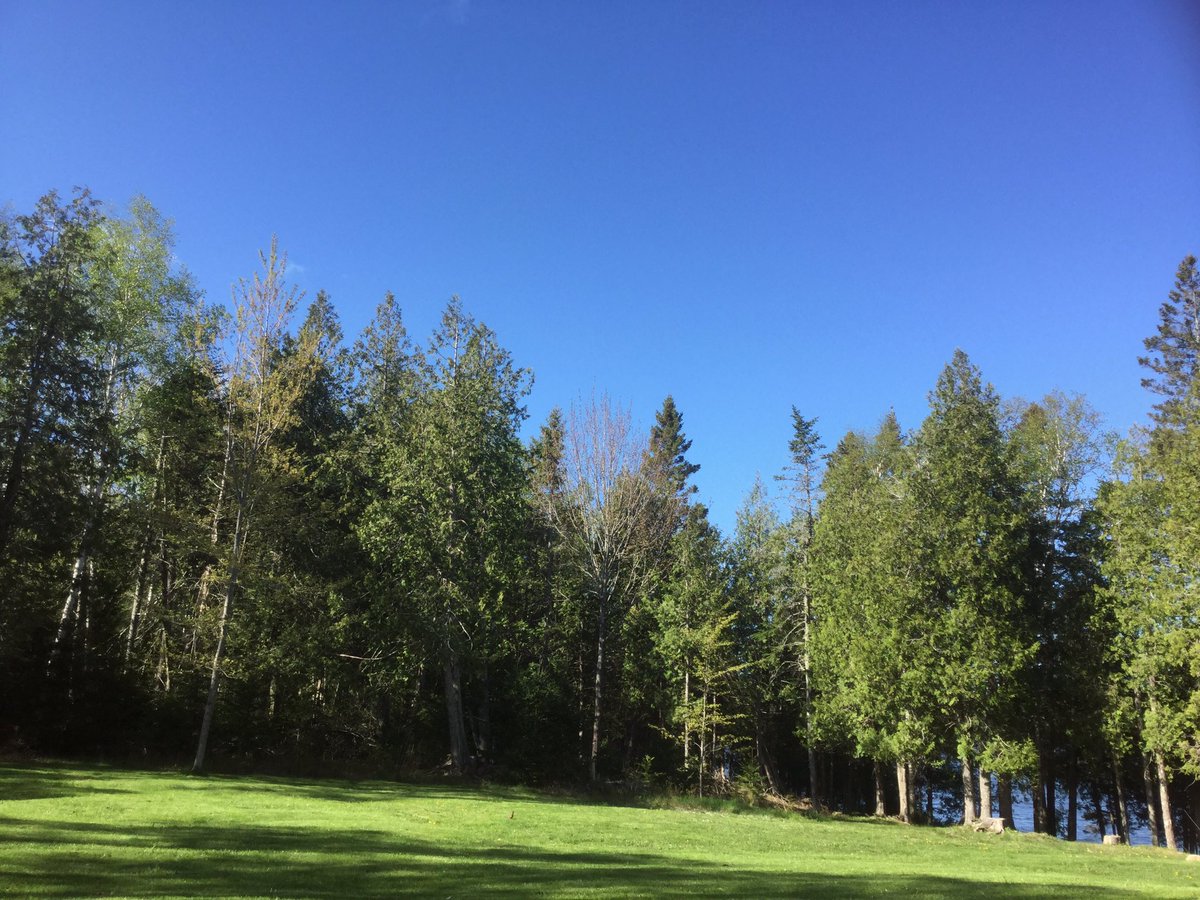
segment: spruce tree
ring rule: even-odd
[[[779,479],[789,484],[792,504],[792,515],[787,528],[792,597],[787,607],[788,628],[786,640],[796,646],[790,648],[803,689],[804,738],[807,752],[810,796],[814,803],[821,803],[821,789],[817,763],[816,738],[813,722],[813,680],[811,642],[813,626],[811,572],[811,548],[817,513],[820,452],[824,448],[816,429],[817,418],[806,419],[794,405],[791,410],[793,432],[788,445],[790,462]]]
[[[696,485],[687,483],[691,476],[700,470],[700,465],[691,463],[686,456],[692,445],[692,441],[686,437],[683,431],[683,417],[676,406],[672,396],[668,394],[657,414],[650,433],[648,454],[651,471],[658,472],[674,495],[685,500],[697,491]]]

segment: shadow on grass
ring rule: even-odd
[[[723,895],[768,898],[807,896],[846,898],[885,894],[939,898],[1064,896],[1113,899],[1138,895],[1101,887],[1011,883],[997,885],[949,877],[806,873],[784,874],[647,853],[555,852],[505,843],[499,828],[496,845],[441,844],[375,830],[186,825],[118,826],[101,823],[0,818],[0,892],[21,895],[223,896],[366,897],[405,895],[455,897],[546,894],[674,897]]]
[[[63,771],[53,768],[26,766],[7,766],[0,766],[0,802],[9,801],[52,799],[87,794],[124,794],[130,791],[111,786],[111,775],[100,772]]]
[[[894,824],[888,821],[816,810],[786,810],[768,806],[755,806],[723,798],[706,799],[654,794],[637,795],[624,790],[555,788],[532,789],[525,787],[452,778],[396,781],[303,778],[288,776],[209,773],[194,775],[179,771],[150,771],[117,767],[87,768],[71,763],[62,766],[50,764],[0,763],[0,801],[67,796],[88,793],[130,793],[122,789],[91,787],[88,782],[112,782],[114,775],[136,776],[138,780],[184,778],[193,783],[209,783],[226,791],[253,793],[269,792],[283,796],[336,803],[387,802],[402,798],[480,802],[581,805],[788,818],[798,817],[814,821],[846,821]]]

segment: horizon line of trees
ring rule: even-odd
[[[931,391],[928,418],[909,432],[888,412],[875,434],[848,433],[827,454],[815,420],[794,408],[782,513],[761,481],[748,492],[732,535],[721,535],[697,499],[682,413],[668,395],[647,434],[604,394],[553,411],[528,445],[519,438],[532,378],[455,297],[427,341],[415,344],[390,293],[357,339],[347,344],[329,296],[320,291],[304,309],[274,242],[225,308],[209,304],[174,259],[170,224],[142,197],[117,214],[80,189],[69,200],[50,192],[28,213],[0,220],[0,679],[0,749],[119,756],[295,769],[438,770],[530,781],[653,783],[706,794],[736,791],[804,794],[816,805],[919,821],[1013,817],[1014,790],[1032,796],[1035,829],[1075,839],[1080,817],[1127,840],[1142,821],[1157,845],[1200,847],[1200,426],[1200,281],[1194,256],[1183,259],[1142,363],[1154,402],[1149,424],[1116,441],[1083,397],[1054,392],[1036,403],[1002,399],[958,350]]]

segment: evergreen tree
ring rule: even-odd
[[[1180,263],[1173,288],[1159,310],[1159,323],[1156,334],[1144,340],[1147,355],[1139,358],[1139,363],[1152,373],[1142,379],[1142,385],[1163,399],[1155,406],[1152,416],[1158,434],[1187,427],[1197,417],[1197,395],[1195,385],[1200,372],[1200,274],[1195,256],[1189,254]]]
[[[1001,724],[1020,695],[1021,673],[1034,646],[1026,616],[1021,570],[1028,541],[1018,485],[1000,423],[998,398],[960,349],[943,371],[930,398],[930,413],[917,437],[918,462],[911,481],[916,509],[923,588],[932,628],[929,639],[936,652],[935,690],[943,707],[946,736],[954,738],[964,787],[964,822],[975,819],[976,787],[971,766],[978,749],[1002,735]]]
[[[734,660],[741,666],[737,680],[739,706],[749,715],[753,727],[754,753],[757,765],[770,791],[781,793],[790,787],[783,763],[787,737],[793,734],[798,718],[794,655],[790,653],[788,604],[790,591],[785,532],[760,478],[756,482],[737,513],[736,528],[730,549],[730,588],[737,617],[734,621]]]
[[[672,494],[685,501],[698,490],[696,486],[687,482],[701,467],[697,464],[691,463],[686,456],[692,445],[692,441],[686,438],[683,429],[683,417],[676,406],[672,396],[668,394],[657,414],[650,433],[648,453],[650,469],[662,477]]]
[[[821,803],[821,793],[817,762],[816,737],[813,725],[813,682],[811,644],[813,626],[811,572],[811,548],[817,512],[820,451],[824,448],[816,429],[816,419],[806,419],[794,405],[791,410],[793,433],[788,445],[790,461],[780,479],[788,483],[791,491],[792,515],[787,529],[793,599],[786,609],[788,624],[785,639],[795,647],[788,649],[794,655],[798,675],[803,685],[804,713],[804,739],[807,751],[810,796],[815,803]]]
[[[387,493],[368,508],[361,535],[376,561],[387,561],[406,588],[406,599],[440,661],[452,765],[464,773],[491,756],[489,668],[503,639],[506,595],[520,577],[521,554],[513,552],[525,530],[525,460],[517,432],[525,414],[521,401],[528,389],[527,373],[514,367],[492,332],[465,314],[456,298],[446,308],[440,329],[417,359],[418,385],[411,414],[410,439],[393,447],[385,461]],[[468,733],[468,681],[473,679],[477,695]]]
[[[936,706],[929,677],[935,665],[924,637],[930,627],[913,563],[913,510],[907,481],[912,460],[895,416],[889,413],[876,436],[869,441],[854,433],[846,435],[830,457],[822,485],[824,498],[813,542],[815,627],[812,645],[817,692],[814,712],[821,738],[836,745],[848,743],[853,755],[872,760],[875,782],[875,815],[885,814],[884,765],[895,764],[900,819],[913,819],[914,776],[918,764],[932,753]]]
[[[1191,588],[1200,539],[1200,413],[1197,360],[1200,343],[1200,281],[1194,256],[1183,259],[1167,301],[1161,306],[1158,332],[1144,341],[1149,355],[1139,361],[1152,372],[1142,383],[1163,399],[1154,407],[1153,426],[1143,440],[1137,433],[1122,446],[1115,475],[1102,491],[1100,505],[1108,547],[1103,570],[1109,585],[1104,595],[1116,632],[1112,659],[1121,668],[1110,695],[1110,738],[1119,745],[1124,743],[1115,725],[1134,726],[1145,761],[1145,784],[1153,838],[1157,840],[1158,811],[1167,847],[1176,848],[1175,809],[1170,790],[1172,774],[1200,775],[1200,639],[1200,607]],[[1200,814],[1200,792],[1190,788],[1188,800],[1194,814]]]

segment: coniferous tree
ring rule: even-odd
[[[1176,848],[1171,777],[1176,771],[1200,776],[1200,667],[1193,662],[1200,657],[1200,608],[1191,589],[1200,542],[1195,538],[1200,521],[1200,390],[1197,363],[1200,352],[1200,281],[1194,256],[1187,256],[1178,268],[1174,288],[1161,308],[1158,332],[1145,341],[1148,355],[1139,360],[1152,373],[1142,383],[1162,399],[1154,407],[1152,427],[1142,440],[1136,432],[1120,451],[1115,476],[1103,489],[1100,502],[1108,548],[1103,569],[1108,583],[1104,596],[1116,630],[1112,659],[1120,668],[1110,695],[1110,723],[1134,727],[1145,761],[1146,800],[1155,842],[1160,810],[1163,836],[1169,848]],[[1188,792],[1194,813],[1200,813],[1200,792]]]
[[[1068,796],[1067,835],[1074,840],[1080,769],[1088,756],[1108,769],[1099,734],[1102,674],[1097,668],[1105,652],[1096,630],[1095,590],[1098,582],[1096,535],[1085,483],[1102,465],[1106,437],[1099,431],[1099,418],[1082,397],[1052,393],[1038,403],[1016,405],[1010,440],[1028,519],[1029,538],[1024,578],[1028,620],[1039,649],[1026,672],[1025,695],[1013,706],[1008,732],[1037,742],[1038,772],[1022,773],[1005,763],[1011,744],[1003,742],[992,749],[1001,786],[1002,817],[1011,819],[1010,778],[1020,774],[1034,774],[1035,808],[1041,815],[1035,826],[1052,834],[1057,832],[1055,785],[1061,780],[1066,783]]]
[[[655,422],[651,429],[648,450],[650,469],[660,474],[673,494],[685,501],[697,491],[696,485],[689,483],[689,479],[700,470],[700,465],[690,462],[685,455],[691,450],[692,442],[683,432],[683,418],[672,397],[668,395],[664,400],[662,408],[656,413]]]
[[[786,652],[794,657],[798,675],[803,685],[804,740],[807,752],[810,796],[815,803],[821,803],[821,789],[817,763],[816,735],[813,726],[813,701],[811,643],[813,626],[811,574],[812,563],[811,548],[817,515],[820,451],[824,448],[816,429],[816,418],[806,419],[794,405],[791,410],[793,433],[788,445],[790,461],[780,479],[788,483],[791,495],[792,514],[787,531],[793,598],[786,608],[788,623],[784,638],[791,645]]]
[[[447,306],[440,329],[417,359],[418,380],[409,429],[410,439],[394,447],[384,462],[387,493],[368,508],[362,534],[376,560],[389,560],[408,587],[406,598],[440,663],[451,760],[456,771],[467,772],[491,756],[489,667],[504,636],[506,596],[519,578],[520,555],[512,552],[525,531],[525,461],[517,432],[525,413],[521,401],[527,391],[527,373],[514,367],[509,354],[499,346],[494,334],[465,314],[456,298]],[[468,682],[474,682],[475,706],[469,709]]]
[[[933,686],[926,680],[933,666],[928,643],[921,638],[929,628],[912,552],[913,510],[907,482],[912,460],[895,416],[888,414],[876,436],[869,441],[854,433],[845,436],[831,456],[822,486],[824,498],[813,538],[815,627],[813,641],[814,669],[818,690],[814,711],[823,740],[849,745],[854,755],[872,760],[875,779],[875,814],[884,815],[886,800],[883,772],[885,764],[895,764],[900,819],[908,821],[914,817],[914,781],[917,765],[931,753],[936,703],[932,702]]]
[[[944,709],[945,738],[952,739],[961,764],[965,822],[974,821],[977,795],[972,765],[979,749],[1001,736],[1006,712],[1019,697],[1021,672],[1032,650],[1032,637],[1027,626],[1021,576],[1027,536],[1017,483],[999,419],[998,398],[960,349],[942,373],[930,398],[931,411],[916,440],[918,462],[911,481],[917,517],[923,588],[932,626],[929,638],[936,652],[935,688]]]
[[[734,613],[734,659],[740,666],[737,681],[740,707],[751,717],[756,764],[771,792],[782,793],[791,786],[785,779],[784,755],[787,737],[794,731],[798,704],[794,656],[788,652],[788,635],[790,587],[785,532],[760,478],[755,483],[738,512],[736,529],[730,547],[730,584]]]

